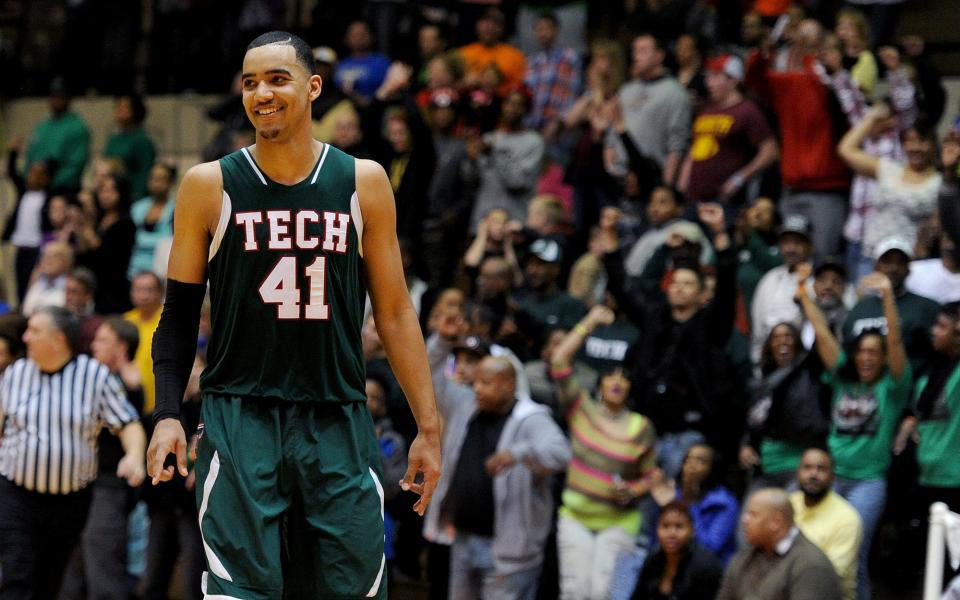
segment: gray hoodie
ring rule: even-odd
[[[535,403],[527,397],[519,397],[500,435],[497,451],[510,450],[518,463],[494,479],[494,531],[492,551],[497,574],[507,575],[541,565],[545,543],[553,520],[554,502],[550,487],[552,478],[535,474],[523,464],[528,457],[552,472],[562,472],[572,458],[569,442],[551,416],[548,408]],[[426,344],[439,409],[443,420],[442,459],[442,476],[425,516],[424,537],[436,543],[451,544],[455,533],[451,524],[441,522],[440,515],[460,454],[469,423],[478,410],[472,389],[447,379],[443,371],[443,365],[451,350],[449,343],[433,334]]]

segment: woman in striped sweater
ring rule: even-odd
[[[625,407],[631,385],[623,369],[618,367],[601,374],[595,396],[580,387],[572,376],[572,358],[595,327],[612,323],[615,314],[606,306],[595,306],[582,321],[573,328],[554,351],[551,361],[551,372],[557,388],[561,411],[567,419],[573,454],[559,512],[558,543],[561,595],[563,599],[589,600],[607,598],[614,563],[618,554],[633,547],[641,525],[641,514],[637,506],[639,499],[649,492],[656,461],[655,448],[656,438],[653,426],[647,418]]]

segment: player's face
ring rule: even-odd
[[[282,141],[290,129],[308,124],[310,119],[310,103],[320,94],[321,78],[310,73],[297,61],[294,47],[284,44],[270,44],[249,50],[244,57],[241,81],[243,102],[247,115],[257,132],[258,141]]]

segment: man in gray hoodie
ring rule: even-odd
[[[509,359],[487,355],[476,368],[472,389],[446,380],[442,367],[451,349],[451,341],[435,334],[428,343],[428,352],[439,397],[438,404],[445,423],[443,443],[445,474],[435,494],[435,501],[425,516],[424,536],[435,542],[451,542],[449,597],[459,599],[535,599],[545,546],[553,516],[554,504],[550,488],[551,475],[565,470],[571,456],[569,442],[553,420],[547,408],[516,392],[516,371]]]

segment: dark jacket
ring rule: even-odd
[[[823,369],[822,363],[814,353],[804,353],[788,366],[775,370],[752,384],[751,389],[752,402],[748,420],[749,435],[748,444],[758,450],[764,437],[792,443],[804,447],[824,445],[830,425],[830,405],[832,393],[828,386],[823,385],[820,380]]]
[[[662,292],[655,298],[646,297],[641,291],[626,292],[622,255],[619,251],[605,255],[604,263],[608,276],[608,289],[615,297],[621,309],[641,331],[639,340],[625,360],[630,370],[632,408],[650,418],[659,434],[695,430],[701,431],[713,447],[729,458],[734,453],[742,430],[742,384],[724,350],[733,328],[736,298],[736,257],[733,248],[717,253],[717,281],[714,300],[684,323],[675,322]]]
[[[667,597],[671,600],[713,600],[719,587],[724,568],[718,558],[711,552],[695,542],[691,542],[679,564],[671,592]],[[666,566],[666,555],[659,550],[645,562],[631,600],[658,599],[662,597],[659,591],[659,584]]]

